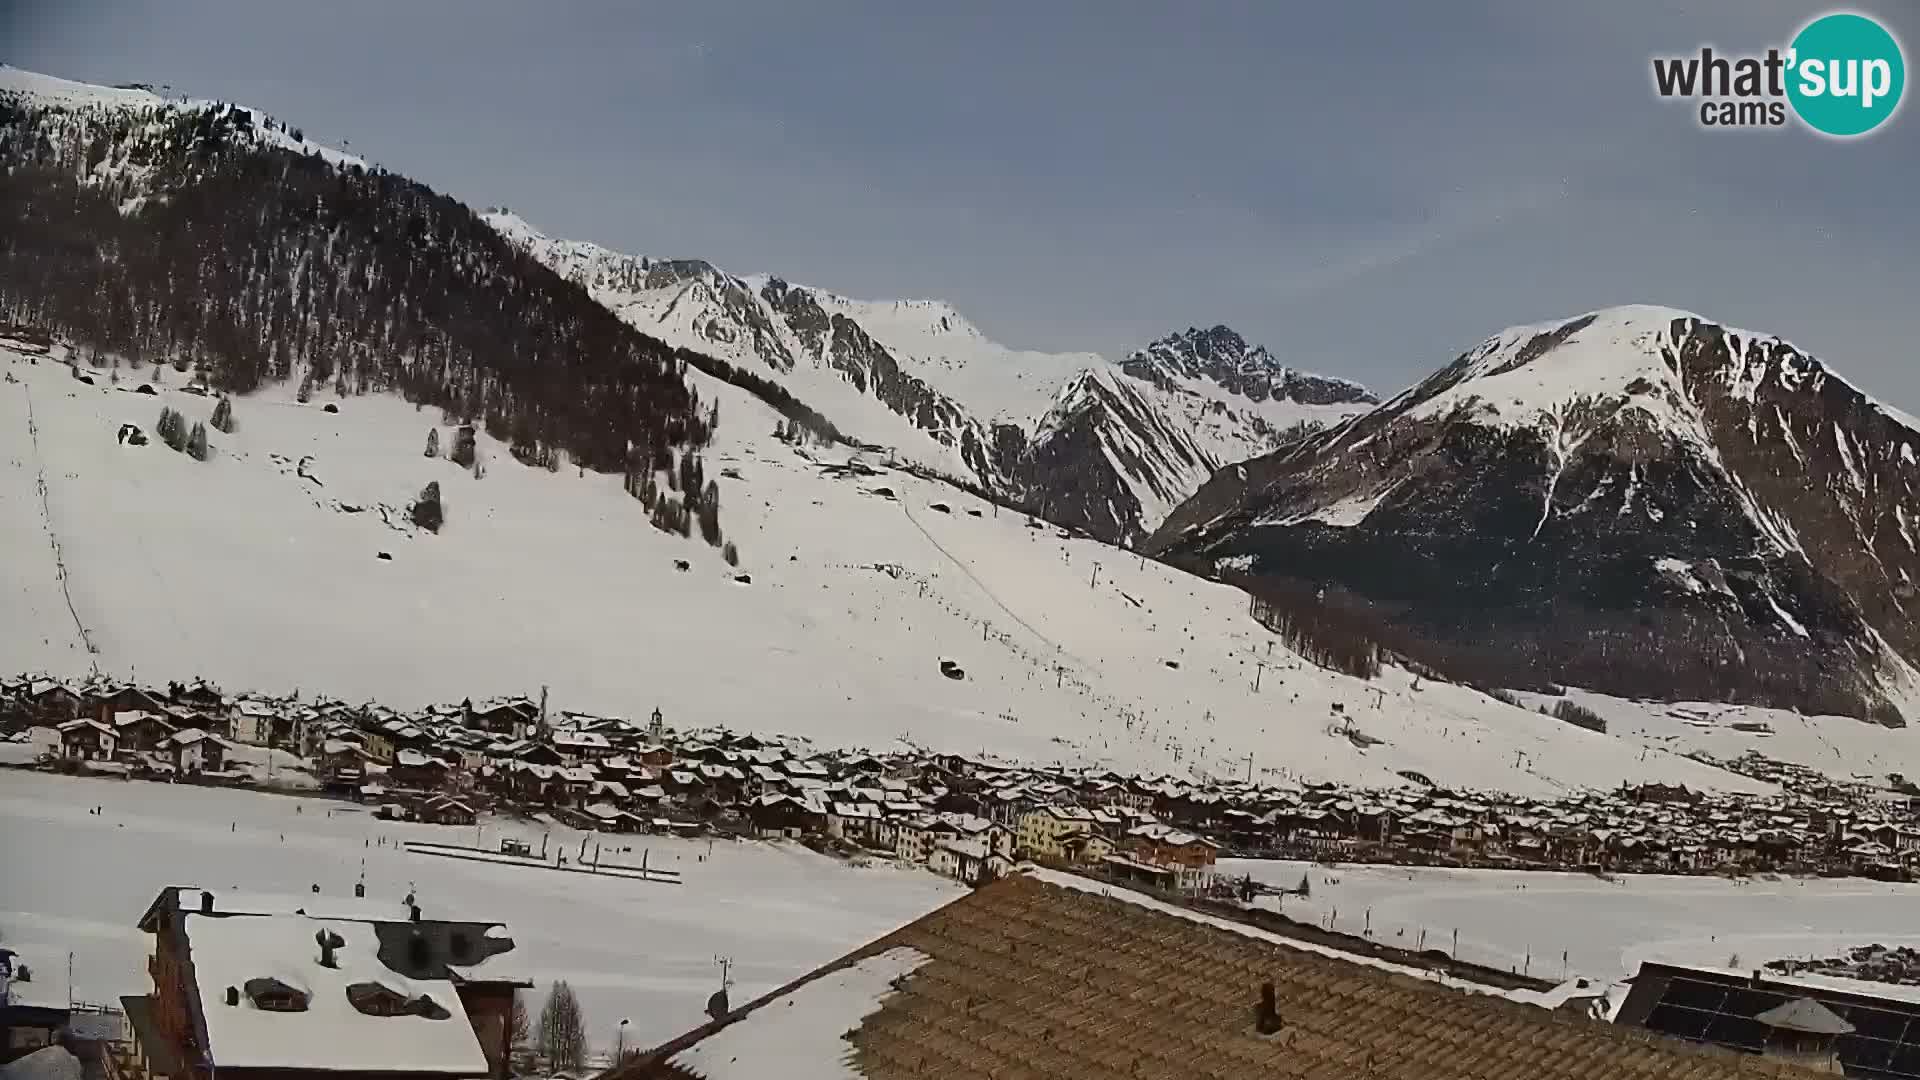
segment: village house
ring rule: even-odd
[[[477,812],[471,804],[448,795],[441,794],[425,799],[415,808],[414,815],[415,820],[426,823],[459,826],[471,826],[477,822]]]
[[[1019,818],[1015,841],[1016,850],[1026,857],[1038,861],[1067,862],[1073,859],[1064,842],[1071,836],[1092,834],[1094,816],[1086,809],[1075,806],[1048,804],[1027,812]]]
[[[177,774],[184,777],[196,773],[215,773],[225,771],[227,745],[219,737],[198,729],[185,729],[169,736],[164,747]]]
[[[175,733],[176,727],[158,713],[141,710],[127,710],[107,713],[110,719],[103,721],[112,725],[117,733],[119,750],[149,752],[160,749],[168,737]]]
[[[510,1020],[514,993],[530,982],[495,972],[514,945],[500,924],[423,919],[418,905],[316,895],[280,900],[173,887],[163,891],[138,924],[153,940],[150,994],[123,999],[137,1054],[151,1076],[182,1080],[472,1080],[507,1077],[512,1037]]]
[[[1012,861],[992,851],[983,841],[951,840],[937,844],[927,859],[927,867],[935,873],[972,885],[980,885],[998,879],[1012,868]]]
[[[36,719],[45,724],[58,726],[66,721],[80,717],[85,707],[85,699],[81,692],[63,683],[53,680],[39,680],[30,684],[25,697],[28,707]]]
[[[864,802],[833,802],[826,816],[826,830],[829,836],[851,843],[872,846],[878,846],[877,832],[883,820],[878,805]]]
[[[754,832],[759,836],[793,838],[824,829],[827,814],[819,807],[787,794],[772,793],[759,796],[748,803],[746,812]]]
[[[419,750],[411,749],[401,749],[396,751],[393,762],[389,769],[389,779],[394,786],[419,790],[436,790],[447,784],[451,770],[446,763]]]
[[[515,737],[523,735],[534,725],[539,716],[539,707],[527,698],[519,697],[475,707],[469,701],[466,705],[466,726],[505,736]]]
[[[121,713],[140,712],[158,715],[166,712],[168,708],[166,701],[156,692],[129,685],[106,692],[93,694],[93,713],[95,718],[106,724],[116,724],[116,719]]]
[[[82,718],[67,721],[58,725],[61,741],[61,756],[68,761],[107,761],[112,759],[117,747],[117,735],[112,728],[95,720]]]

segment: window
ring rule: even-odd
[[[362,982],[350,985],[345,989],[349,1001],[357,1011],[365,1015],[386,1017],[401,1016],[415,1016],[436,1020],[447,1019],[451,1014],[426,994],[409,997],[383,984],[375,982]]]
[[[349,1000],[355,1009],[365,1015],[378,1016],[392,1016],[403,1015],[406,1011],[407,1000],[405,996],[380,983],[362,982],[348,986],[346,992]]]
[[[279,1012],[302,1012],[308,1009],[308,994],[277,979],[263,977],[248,980],[243,989],[257,1010]]]

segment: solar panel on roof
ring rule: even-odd
[[[1870,1004],[1813,990],[1792,994],[1770,987],[1758,987],[1675,973],[1644,1020],[1644,1026],[1664,1034],[1750,1052],[1763,1050],[1771,1028],[1757,1019],[1758,1015],[1803,996],[1811,997],[1854,1026],[1854,1032],[1837,1037],[1834,1045],[1847,1076],[1876,1080],[1920,1080],[1920,1006],[1891,1000]]]

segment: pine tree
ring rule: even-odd
[[[696,506],[699,527],[703,540],[711,546],[719,546],[723,537],[719,521],[719,496],[716,482],[709,479]]]
[[[310,370],[303,378],[296,395],[296,402],[303,404],[309,403],[312,397],[314,381]]]
[[[233,417],[233,412],[230,398],[222,397],[216,405],[211,418],[210,423],[213,428],[229,434],[233,432],[236,426]]]
[[[537,1038],[537,1049],[548,1070],[555,1072],[580,1068],[585,1064],[588,1051],[585,1021],[578,999],[565,980],[553,982],[539,1018]]]
[[[736,567],[739,565],[739,555],[737,547],[733,541],[727,541],[723,547],[723,557],[729,566]]]
[[[425,456],[429,458],[437,458],[439,454],[439,437],[437,428],[430,428],[426,443]]]
[[[434,481],[427,484],[410,510],[410,517],[415,525],[435,534],[445,521],[438,482]]]
[[[187,452],[189,445],[189,433],[182,415],[171,408],[164,407],[156,429],[163,442],[172,449],[179,452]]]
[[[463,468],[474,467],[477,459],[477,437],[473,425],[467,424],[457,428],[448,460]]]
[[[204,424],[197,422],[193,425],[186,447],[186,451],[193,459],[204,462],[210,458],[210,451],[207,440],[206,428]]]

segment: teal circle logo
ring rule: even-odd
[[[1866,134],[1886,122],[1897,109],[1904,91],[1904,59],[1898,43],[1890,32],[1873,19],[1853,13],[1834,13],[1818,18],[1801,29],[1791,43],[1788,97],[1796,114],[1810,127],[1828,136],[1851,137]]]

